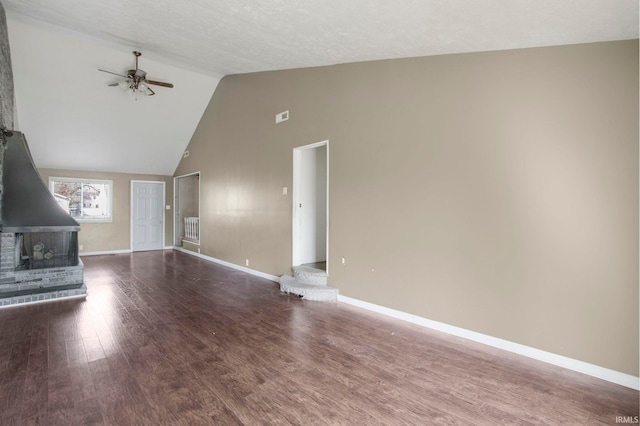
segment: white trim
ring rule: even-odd
[[[179,193],[176,192],[176,183],[177,179],[195,175],[199,176],[198,177],[198,217],[201,218],[201,183],[202,175],[200,171],[194,172],[178,176],[174,176],[173,181],[173,211],[172,215],[173,217],[172,242],[175,247],[178,242],[176,236],[176,216],[177,210],[176,199],[179,199]],[[198,243],[189,242],[192,244],[200,245],[200,241],[202,241],[202,228],[200,225],[199,230],[199,239]]]
[[[79,255],[80,257],[87,256],[103,255],[118,254],[128,254],[133,252],[129,249],[123,249],[119,250],[100,251],[88,252],[80,252]]]
[[[293,160],[292,193],[292,266],[296,266],[300,265],[300,260],[298,256],[297,242],[299,229],[298,224],[298,210],[295,206],[299,203],[300,195],[299,181],[301,173],[301,169],[300,160],[302,151],[326,146],[326,222],[325,226],[326,242],[325,256],[326,268],[325,272],[329,275],[329,219],[329,189],[330,185],[329,160],[329,140],[326,140],[293,148]]]
[[[175,250],[204,259],[205,260],[225,266],[256,276],[270,280],[275,282],[279,282],[279,277],[269,274],[238,265],[222,260],[184,249],[181,247],[175,246],[174,249]]]
[[[88,183],[100,184],[108,186],[108,211],[106,217],[77,217],[71,216],[79,223],[113,223],[113,195],[114,189],[113,180],[105,179],[84,178],[60,177],[50,176],[48,180],[48,187],[52,195],[55,195],[54,186],[56,182],[60,182],[79,183],[83,184]],[[84,206],[80,207],[84,209]]]
[[[176,222],[177,208],[176,201],[178,198],[179,194],[176,193],[176,181],[177,177],[173,177],[173,192],[172,209],[173,207],[172,216],[172,221],[173,225],[172,230],[172,234],[171,241],[174,246],[176,246],[177,242],[176,233]]]
[[[330,184],[330,167],[329,160],[330,162],[329,139],[321,143],[325,143],[326,147],[326,201],[326,212],[325,221],[326,219],[325,227],[326,239],[325,268],[325,272],[328,277],[329,275],[329,267],[330,269],[329,254],[330,247],[329,240],[329,221],[330,217],[329,212],[330,212],[329,208],[330,202],[329,196]]]
[[[297,148],[293,148],[293,157],[292,180],[292,205],[291,203],[292,214],[292,266],[295,266],[299,264],[298,247],[297,239],[298,241],[298,209],[296,208],[299,198],[299,178],[301,173],[300,168],[300,161],[301,151]]]
[[[166,216],[165,204],[166,206],[166,183],[163,181],[139,180],[131,180],[130,191],[130,251],[133,252],[133,237],[134,215],[134,207],[133,203],[134,195],[134,183],[141,183],[153,184],[162,183],[162,205],[161,203],[162,211],[162,241],[161,248],[157,250],[162,250],[165,246],[166,226],[165,222]]]
[[[180,178],[189,177],[187,176],[197,175],[201,173],[200,171],[195,171],[197,172],[193,172],[177,176],[174,177],[174,180]]]
[[[431,320],[415,315],[341,295],[338,295],[338,301],[409,322],[418,325],[477,342],[561,367],[598,378],[636,390],[640,390],[640,378],[627,374],[578,360],[534,348],[462,328]]]

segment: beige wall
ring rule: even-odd
[[[165,181],[165,204],[173,205],[173,180],[171,176],[116,173],[63,170],[40,168],[39,173],[47,185],[49,177],[66,177],[113,180],[113,204],[112,209],[113,219],[112,223],[81,223],[81,231],[79,235],[79,244],[83,246],[80,255],[84,252],[95,252],[119,250],[130,250],[131,246],[130,236],[131,216],[131,180]],[[172,214],[173,210],[165,211],[165,246],[173,246],[172,236],[173,218]]]
[[[250,258],[250,267],[276,276],[288,272],[291,260],[291,195],[282,196],[282,186],[292,186],[292,148],[329,139],[330,181],[330,282],[345,295],[638,376],[638,41],[617,42],[384,61],[231,76],[222,79],[188,147],[191,155],[180,163],[176,175],[201,171],[202,253],[241,265]],[[275,125],[274,114],[289,109],[291,120]]]

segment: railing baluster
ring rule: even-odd
[[[185,239],[199,241],[199,217],[185,217]]]

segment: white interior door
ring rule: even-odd
[[[320,143],[294,149],[294,164],[293,241],[293,265],[326,261],[327,257],[328,206],[327,197],[328,180],[327,153],[327,142]]]
[[[159,250],[164,249],[164,182],[132,181],[132,201],[131,205],[132,213],[132,251]]]

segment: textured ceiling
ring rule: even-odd
[[[1,0],[7,12],[15,84],[18,129],[26,133],[37,167],[157,174],[172,175],[220,78],[224,75],[372,60],[638,38],[638,0],[247,0]],[[140,67],[148,72],[151,79],[175,83],[175,89],[158,88],[156,96],[136,101],[107,84],[119,80],[114,76],[96,71],[101,68],[123,73],[132,66],[134,49],[143,51]]]
[[[219,76],[257,71],[304,67],[370,60],[566,44],[638,38],[638,0],[308,0],[108,0],[1,0],[6,9],[83,33],[122,44],[136,46],[152,57],[159,54],[167,61]]]

